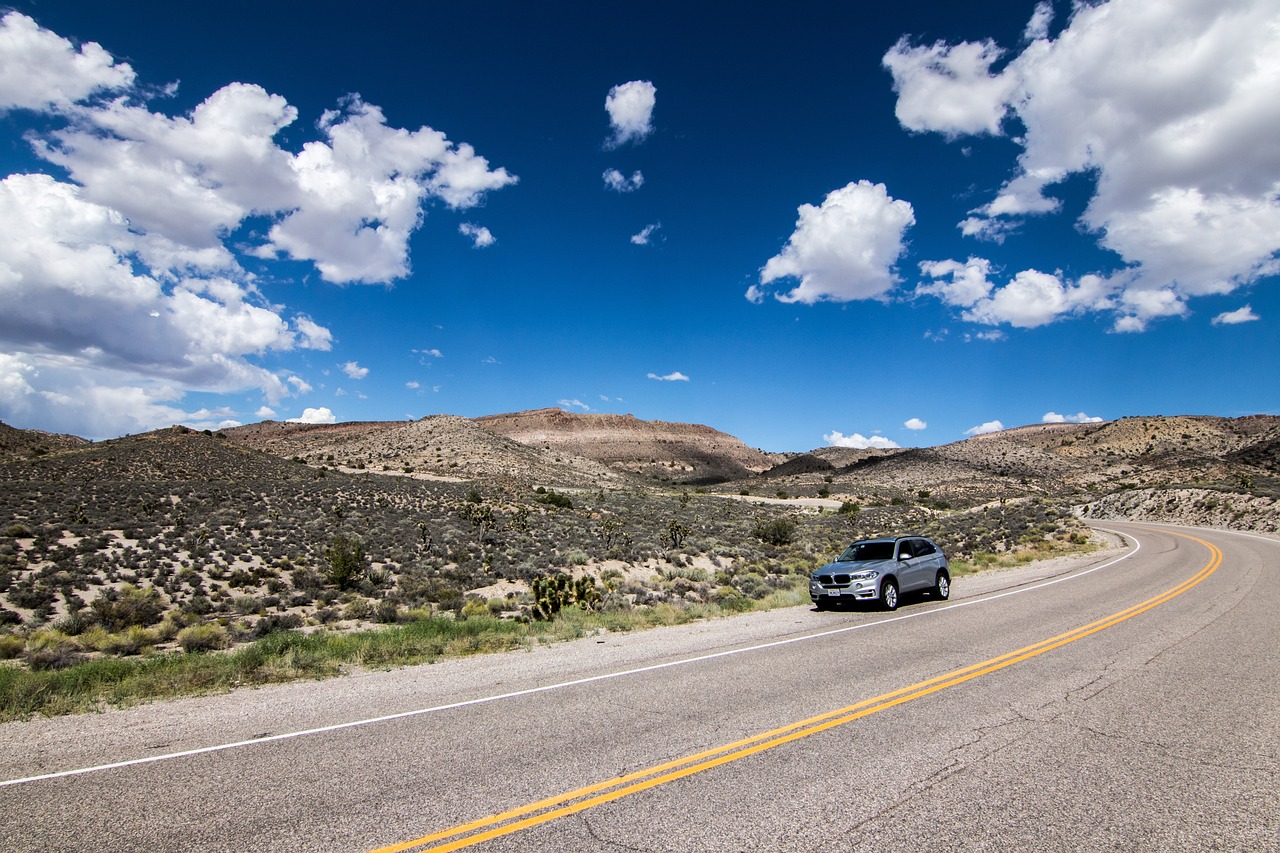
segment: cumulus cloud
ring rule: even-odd
[[[1004,430],[1005,427],[1000,420],[993,420],[971,428],[964,432],[965,435],[974,436],[988,434]]]
[[[294,418],[287,419],[287,423],[318,424],[333,424],[337,422],[336,417],[332,411],[326,407],[320,407],[316,408],[306,408],[301,416]]]
[[[1213,325],[1232,325],[1256,321],[1261,319],[1253,310],[1250,305],[1246,305],[1241,308],[1234,311],[1221,313],[1212,320]]]
[[[370,372],[368,368],[362,367],[355,361],[349,361],[340,366],[344,373],[350,378],[354,380],[361,380],[367,377]]]
[[[652,115],[656,102],[656,88],[650,81],[632,81],[612,87],[606,98],[605,107],[609,117],[612,134],[605,146],[615,148],[628,143],[641,141],[652,133]]]
[[[860,449],[890,449],[899,448],[898,444],[889,439],[879,436],[866,437],[857,433],[847,436],[838,431],[833,431],[824,435],[823,439],[830,446]]]
[[[607,188],[620,193],[632,192],[640,188],[644,181],[643,174],[637,169],[629,178],[617,169],[610,168],[603,173],[603,180]]]
[[[484,248],[492,245],[496,243],[496,239],[487,227],[479,226],[469,222],[463,223],[459,226],[460,233],[472,239],[474,247],[479,248]]]
[[[98,43],[90,42],[77,48],[68,40],[38,26],[32,19],[17,12],[9,12],[0,22],[0,104],[13,108],[35,109],[64,108],[95,95],[126,89],[133,85],[135,75],[129,64],[117,63]]]
[[[263,406],[258,408],[255,412],[256,417],[263,420],[276,418],[277,412],[269,406]]]
[[[661,227],[660,222],[648,225],[639,232],[630,237],[630,243],[637,245],[648,245],[654,232]]]
[[[774,294],[779,301],[811,304],[822,301],[842,302],[882,297],[900,281],[894,267],[904,250],[904,233],[915,222],[913,208],[908,202],[891,198],[884,185],[861,180],[829,193],[820,206],[805,204],[800,207],[795,230],[781,252],[769,260],[761,271],[759,285],[754,285],[747,291],[747,299],[761,302],[769,285],[784,279],[796,279],[799,283],[788,291]]]
[[[653,380],[670,382],[671,381],[690,381],[689,377],[678,371],[664,375],[660,375],[653,373],[648,373],[646,377]]]
[[[1074,415],[1063,415],[1050,411],[1045,414],[1042,419],[1042,423],[1075,423],[1079,424],[1086,423],[1101,423],[1105,421],[1102,417],[1089,416],[1082,411]]]
[[[1082,308],[1115,312],[1117,331],[1142,331],[1153,318],[1186,315],[1185,301],[1200,295],[1226,293],[1279,271],[1280,233],[1280,149],[1270,142],[1280,134],[1280,38],[1274,4],[1235,0],[1112,1],[1074,4],[1069,22],[1054,39],[1049,38],[1050,8],[1041,2],[1025,30],[1030,43],[1000,69],[1001,52],[991,41],[917,46],[902,40],[884,56],[898,94],[898,118],[906,128],[948,135],[1010,132],[1021,149],[1013,174],[990,201],[974,210],[961,227],[972,236],[1001,237],[1023,216],[1058,212],[1061,203],[1046,190],[1074,174],[1095,177],[1094,191],[1078,223],[1124,262],[1117,271],[1102,271],[1086,289],[1103,291],[1107,299],[1082,304],[1070,297],[1058,300],[1059,316]]]
[[[0,351],[5,355],[0,418],[99,438],[198,419],[179,405],[188,390],[221,393],[257,388],[270,404],[311,389],[304,379],[259,365],[264,355],[302,349],[329,350],[334,336],[323,324],[268,301],[240,262],[243,255],[266,261],[285,256],[314,264],[322,278],[336,282],[389,282],[408,273],[408,241],[430,201],[461,209],[517,179],[431,128],[408,131],[389,126],[380,110],[353,96],[320,118],[319,137],[294,153],[278,146],[275,136],[299,117],[296,108],[258,86],[236,82],[219,89],[184,116],[167,116],[147,108],[149,90],[138,85],[133,70],[93,43],[78,47],[16,11],[0,19],[0,109],[31,125],[24,139],[57,173],[8,174],[0,189]],[[258,217],[274,222],[266,233],[244,226]]]
[[[911,418],[904,423],[904,428],[915,431],[923,430],[927,428],[927,423],[919,418]]]

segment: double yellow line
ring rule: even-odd
[[[1196,575],[1165,592],[1119,612],[1029,646],[814,717],[709,750],[618,777],[408,841],[379,848],[370,853],[396,853],[421,848],[420,853],[440,853],[457,850],[527,829],[686,777],[834,728],[1022,662],[1096,633],[1152,609],[1191,589],[1217,570],[1224,556],[1216,546],[1195,536],[1173,533],[1207,547],[1212,559]]]

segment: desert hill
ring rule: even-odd
[[[490,431],[530,446],[596,460],[614,468],[657,479],[670,479],[690,483],[710,483],[741,478],[769,469],[776,462],[775,457],[747,446],[740,439],[703,425],[640,420],[631,415],[569,413],[557,408],[479,417],[475,422]]]
[[[0,462],[37,457],[65,450],[82,448],[90,443],[87,440],[73,436],[49,433],[36,430],[20,430],[0,422]]]
[[[1040,424],[1004,430],[937,447],[863,452],[846,462],[818,451],[795,458],[763,474],[761,483],[792,495],[831,494],[861,494],[876,499],[917,499],[926,492],[931,500],[954,506],[967,506],[1004,497],[1037,496],[1061,498],[1079,494],[1081,504],[1094,494],[1152,486],[1182,485],[1233,488],[1251,484],[1256,489],[1279,482],[1280,416],[1255,416],[1236,419],[1202,416],[1134,417],[1111,422],[1082,424]]]
[[[332,466],[340,469],[462,480],[510,477],[527,482],[560,485],[621,485],[621,473],[589,458],[571,457],[565,452],[554,452],[528,445],[485,429],[479,422],[459,416],[435,415],[409,422],[361,422],[325,425],[266,422],[223,430],[231,442],[311,464]]]

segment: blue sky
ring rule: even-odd
[[[942,444],[1006,426],[1128,415],[1278,413],[1280,197],[1280,1],[1114,0],[1075,7],[1069,2],[916,3],[791,3],[726,14],[723,4],[351,4],[166,3],[27,2],[5,7],[0,51],[0,420],[15,426],[106,438],[179,423],[206,428],[264,420],[397,420],[439,413],[474,416],[550,406],[710,425],[767,450]]]

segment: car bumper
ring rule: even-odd
[[[810,587],[811,600],[815,603],[837,603],[841,602],[874,600],[879,598],[879,590],[873,585],[866,586],[853,586],[837,588],[823,587]]]

